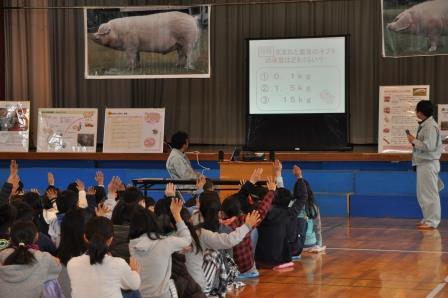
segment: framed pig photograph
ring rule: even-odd
[[[135,7],[100,7],[84,9],[85,53],[85,78],[90,79],[187,78],[210,78],[210,32],[209,27],[211,7],[207,5],[199,6],[157,6]]]
[[[448,0],[381,0],[382,8],[383,42],[383,47],[382,51],[384,57],[400,57],[417,56],[444,55],[448,54],[448,15]]]

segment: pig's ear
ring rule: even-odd
[[[111,29],[109,26],[105,25],[101,25],[98,31],[98,34],[101,35],[106,35],[110,33]]]
[[[412,15],[408,12],[404,12],[397,16],[397,20],[394,20],[394,26],[396,31],[399,31],[407,29],[412,23]]]

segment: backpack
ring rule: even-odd
[[[204,252],[204,260],[202,268],[203,268],[206,284],[204,292],[207,295],[222,297],[226,297],[227,287],[228,285],[234,283],[239,274],[238,268],[234,260],[227,252],[218,250],[206,249]]]

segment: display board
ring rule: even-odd
[[[350,150],[349,131],[349,36],[317,36],[311,37],[260,39],[247,39],[248,83],[248,113],[246,143],[245,150]]]
[[[98,110],[94,108],[82,109],[84,108],[41,108],[38,112],[37,152],[96,152],[98,121]]]
[[[128,153],[163,153],[165,109],[160,109],[106,109],[105,114],[104,136],[103,143],[103,152]]]
[[[415,109],[418,102],[422,100],[429,100],[430,85],[418,85],[414,86],[410,86],[381,86],[379,94],[379,110],[378,149],[378,153],[401,153],[412,152],[412,146],[408,141],[405,131],[408,129],[412,135],[416,135],[418,124]]]
[[[0,101],[0,152],[28,152],[29,146],[29,135],[30,113],[30,101]]]
[[[438,122],[442,139],[443,147],[443,152],[448,152],[448,104],[439,104],[438,107],[438,116],[437,114]]]
[[[345,49],[346,43],[344,35],[337,37],[296,38],[284,39],[261,39],[249,40],[249,108],[250,114],[284,114],[345,113],[345,74],[346,56]]]

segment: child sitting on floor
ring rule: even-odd
[[[259,274],[255,266],[254,257],[255,248],[252,244],[251,235],[247,234],[241,243],[233,247],[233,257],[241,274],[239,275],[239,279],[258,277]],[[242,213],[240,202],[238,197],[242,191],[240,193],[230,196],[223,201],[222,207],[222,211],[225,219],[221,221],[233,230],[243,225],[245,221],[246,215]],[[268,177],[267,188],[269,190],[264,197],[257,205],[256,209],[260,216],[260,220],[261,222],[270,209],[273,200],[275,196],[276,183],[273,179]],[[262,170],[261,168],[255,170],[252,174],[250,180],[243,185],[241,189],[249,189],[254,186],[261,177]]]
[[[322,246],[321,224],[320,213],[319,209],[314,200],[314,194],[308,182],[309,181],[304,180],[307,190],[308,194],[306,202],[304,208],[300,211],[299,217],[307,219],[307,227],[304,247],[303,251],[307,252],[318,253],[326,250],[326,246]]]

